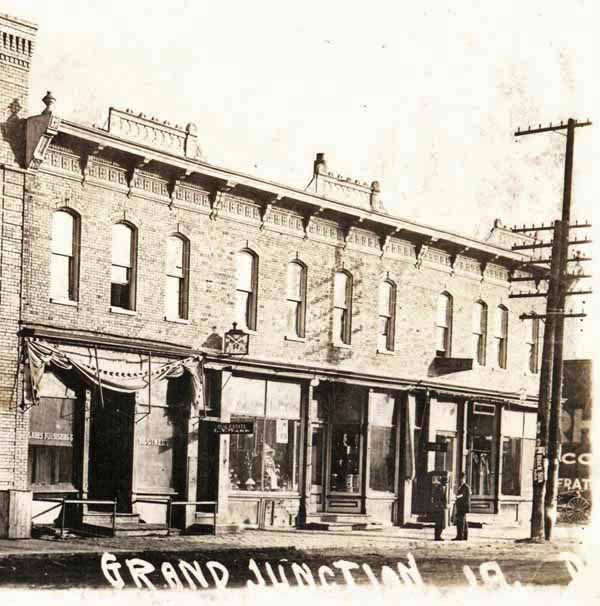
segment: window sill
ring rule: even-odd
[[[352,345],[339,342],[334,342],[333,344],[332,342],[332,347],[340,349],[348,349],[348,350],[352,349]]]
[[[305,343],[306,341],[306,337],[302,337],[291,335],[286,335],[283,340],[294,342],[298,342]]]
[[[164,316],[164,320],[168,322],[182,324],[187,325],[191,324],[189,319],[179,318],[175,318]]]
[[[50,297],[49,302],[54,304],[73,307],[78,307],[78,301],[74,301],[66,299],[54,298]]]
[[[377,354],[393,356],[397,354],[396,353],[394,350],[387,350],[377,349]]]
[[[110,313],[112,313],[131,316],[135,316],[137,315],[137,311],[113,306],[110,306]]]

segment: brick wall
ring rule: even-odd
[[[251,338],[251,357],[426,380],[435,352],[434,328],[436,299],[441,291],[449,291],[454,298],[453,357],[471,357],[471,317],[473,301],[483,299],[489,306],[487,366],[434,378],[439,382],[513,392],[525,387],[530,394],[537,391],[538,376],[529,374],[526,339],[529,324],[518,319],[520,313],[531,310],[531,304],[508,298],[508,283],[498,278],[503,270],[499,267],[482,281],[480,272],[458,271],[452,276],[448,263],[439,260],[434,250],[417,269],[414,252],[404,255],[376,255],[351,241],[345,249],[338,240],[328,243],[322,238],[302,238],[271,223],[263,230],[252,212],[233,216],[222,211],[214,221],[203,206],[178,202],[171,208],[158,196],[126,195],[125,188],[102,186],[63,175],[41,173],[31,212],[31,240],[27,245],[24,298],[24,321],[53,326],[157,340],[201,348],[213,332],[223,335],[234,319],[234,252],[249,246],[259,257],[258,330]],[[76,307],[49,302],[48,275],[51,212],[60,207],[69,207],[81,215],[80,297]],[[125,218],[138,228],[137,308],[135,316],[110,313],[110,235],[112,222]],[[179,230],[191,240],[189,325],[164,321],[166,235]],[[306,342],[286,341],[286,264],[297,257],[308,267]],[[333,285],[332,280],[336,267],[351,271],[354,280],[352,348],[343,350],[331,346]],[[396,349],[394,355],[377,354],[377,287],[387,276],[397,284]],[[509,339],[508,368],[502,371],[494,364],[493,330],[496,308],[502,303],[509,309]]]

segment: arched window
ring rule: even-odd
[[[287,334],[292,337],[305,338],[306,289],[306,268],[300,261],[293,261],[288,264],[287,279]]]
[[[503,369],[507,368],[508,333],[508,310],[505,306],[501,305],[497,307],[496,320],[496,331],[497,353],[497,361],[498,367]]]
[[[188,299],[189,259],[189,241],[184,237],[177,235],[171,235],[167,239],[166,295],[166,315],[167,319],[188,319]]]
[[[251,330],[256,330],[257,290],[258,283],[257,276],[257,256],[252,252],[248,250],[244,250],[237,253],[236,258],[236,289],[235,312],[236,320],[241,327]]]
[[[437,303],[436,316],[436,357],[451,357],[452,321],[452,298],[449,293],[445,292],[439,295]]]
[[[473,345],[473,356],[479,366],[483,366],[486,362],[487,323],[487,305],[482,301],[476,301],[473,306],[472,323]]]
[[[111,306],[131,310],[135,309],[136,252],[136,230],[130,225],[123,223],[118,223],[112,226],[112,255],[111,278]]]
[[[396,288],[394,283],[389,280],[385,280],[380,286],[378,308],[379,323],[378,330],[378,351],[394,351],[395,335],[395,317],[396,295]]]
[[[333,337],[334,343],[350,345],[351,341],[352,290],[352,276],[347,272],[344,271],[335,273],[334,282],[334,316]]]
[[[540,330],[540,318],[533,318],[529,327],[528,339],[529,357],[529,369],[531,373],[536,374],[539,372],[539,352]]]
[[[79,241],[79,218],[71,212],[66,210],[56,210],[52,216],[52,230],[50,272],[50,297],[54,300],[78,301]]]

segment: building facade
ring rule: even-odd
[[[485,242],[400,219],[383,208],[379,183],[369,185],[331,174],[321,153],[316,156],[310,187],[303,191],[208,164],[201,158],[195,125],[184,128],[111,107],[107,129],[62,119],[51,92],[44,97],[41,114],[26,118],[29,70],[35,47],[35,26],[3,15],[0,19],[2,126],[0,145],[2,200],[0,266],[0,436],[0,487],[38,522],[54,519],[56,511],[41,516],[51,499],[69,496],[84,500],[114,500],[120,519],[134,523],[171,524],[185,530],[211,523],[214,502],[217,527],[403,524],[428,518],[430,486],[442,472],[450,474],[450,485],[465,470],[473,491],[473,509],[487,520],[527,522],[530,511],[541,327],[519,317],[532,309],[530,300],[509,298],[513,278],[539,278],[544,270],[510,248],[524,239],[497,224]],[[73,506],[74,524],[102,525],[104,504]],[[250,340],[248,353],[225,352],[223,339],[234,323]]]

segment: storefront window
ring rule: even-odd
[[[250,421],[254,423],[254,433],[247,435],[230,435],[230,485],[232,490],[291,491],[298,491],[300,444],[299,436],[301,385],[296,383],[269,381],[240,377],[232,377],[223,389],[223,397],[229,400],[232,412],[231,421]]]
[[[75,399],[67,398],[41,397],[39,405],[31,408],[28,459],[28,479],[31,487],[71,487],[73,483],[73,431],[74,423]]]
[[[501,491],[503,495],[515,496],[530,494],[532,484],[531,471],[533,467],[533,457],[535,446],[535,414],[518,411],[503,410],[501,430],[502,436],[502,464]]]
[[[369,487],[374,491],[394,492],[396,440],[396,430],[395,399],[392,395],[384,393],[371,393],[369,401],[370,448],[369,461]]]
[[[494,458],[493,454],[494,432],[495,406],[475,403],[472,410],[471,421],[470,475],[472,494],[479,496],[492,496],[494,492]]]

